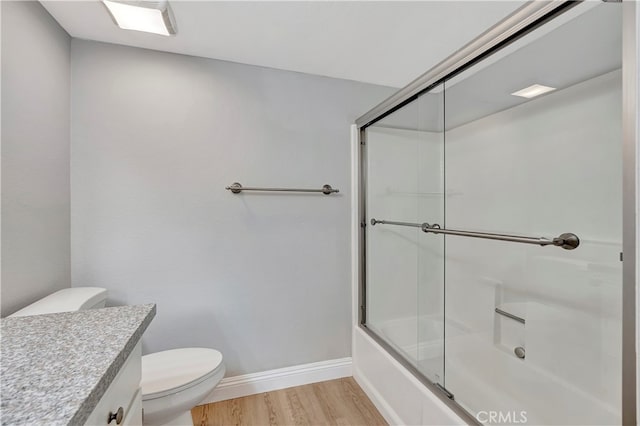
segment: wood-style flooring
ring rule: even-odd
[[[275,425],[313,425],[368,426],[387,425],[384,419],[366,395],[352,377],[348,377],[275,391],[263,393],[195,407],[191,412],[195,426],[252,425],[258,426]]]

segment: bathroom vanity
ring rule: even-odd
[[[21,317],[6,318],[0,319],[2,342],[0,365],[2,425],[36,424],[59,425],[79,424],[98,425],[124,425],[141,424],[142,409],[140,388],[141,360],[140,338],[155,315],[156,309],[155,304],[146,304]]]

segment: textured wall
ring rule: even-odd
[[[74,286],[98,285],[110,289],[110,304],[158,302],[158,315],[143,338],[146,352],[186,346],[217,347],[225,355],[230,376],[350,355],[350,171],[350,124],[361,114],[393,92],[391,88],[206,59],[84,41],[72,41],[72,271]],[[237,180],[246,186],[318,187],[327,182],[342,191],[332,196],[252,193],[234,195],[223,188]]]
[[[2,190],[1,232],[2,238],[2,295],[1,314],[5,316],[34,301],[59,289],[70,286],[70,193],[69,170],[70,115],[70,37],[37,1],[2,1],[0,5],[2,14],[1,37],[2,67],[1,146]]]

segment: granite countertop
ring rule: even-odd
[[[155,304],[146,304],[51,314],[0,319],[1,348],[0,355],[0,379],[1,419],[2,425],[26,424],[49,425],[83,424],[91,413],[140,339],[156,312]]]

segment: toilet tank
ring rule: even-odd
[[[64,312],[83,310],[88,309],[101,308],[105,306],[107,295],[107,290],[99,287],[75,287],[60,290],[41,299],[10,315],[12,317],[35,315]]]

